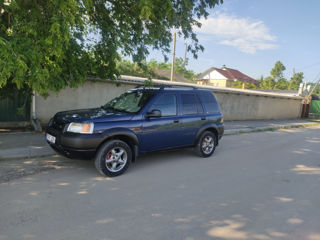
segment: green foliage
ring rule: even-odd
[[[177,29],[178,35],[191,40],[188,50],[196,58],[198,50],[203,50],[193,30],[193,26],[201,26],[197,19],[208,16],[207,10],[222,2],[222,0],[182,1],[158,0],[120,0],[114,1],[98,0],[11,0],[9,4],[5,4],[4,0],[0,0],[0,89],[9,83],[13,83],[20,89],[25,86],[43,95],[47,94],[49,90],[58,91],[67,86],[75,87],[84,81],[89,74],[104,78],[115,79],[119,73],[116,66],[120,51],[123,56],[132,56],[133,61],[141,63],[149,53],[150,47],[159,50],[165,55],[170,52],[170,46],[172,38],[171,29]]]
[[[158,62],[157,61],[153,59],[148,62],[142,62],[141,64],[135,63],[132,62],[128,60],[123,59],[119,61],[117,61],[117,69],[119,73],[119,74],[124,75],[136,76],[141,77],[153,77],[157,78],[158,76],[153,72],[157,69],[165,70],[169,70],[171,69],[171,65],[170,63]],[[194,71],[186,69],[184,66],[184,62],[182,58],[175,58],[175,60],[174,71],[179,74],[185,77],[186,79],[193,80],[196,75],[195,75]]]
[[[275,84],[274,89],[284,90],[288,90],[289,84],[289,83],[286,79],[282,77],[283,78],[278,79]]]
[[[313,92],[313,94],[315,94],[319,96],[320,98],[320,85],[318,84],[315,88]],[[311,84],[311,90],[313,88],[315,83],[311,83],[310,86]]]
[[[261,77],[260,82],[261,82],[259,88],[264,89],[269,89],[290,90],[298,90],[299,86],[303,79],[303,74],[302,72],[296,73],[291,77],[290,81],[289,81],[283,77],[283,73],[286,68],[285,67],[279,60],[275,64],[274,68],[271,70],[270,74],[271,76],[265,78]]]
[[[271,86],[273,90],[274,89],[284,90],[288,89],[288,84],[287,80],[283,77],[283,73],[286,68],[285,67],[280,61],[277,61],[275,64],[274,68],[272,69],[270,73],[271,75],[271,79],[268,79],[268,84],[270,88]]]
[[[242,89],[243,85],[243,82],[239,81],[235,81],[232,87],[235,88],[237,88]],[[245,84],[245,89],[257,89],[257,86],[254,84],[247,82]]]
[[[190,70],[187,70],[184,65],[184,60],[181,58],[175,58],[175,60],[174,71],[179,74],[183,76],[187,79],[192,80],[195,78],[195,74],[194,71]],[[186,61],[186,65],[188,65],[188,61]],[[161,69],[160,66],[159,68]]]
[[[269,76],[269,77],[264,78],[260,85],[260,88],[263,89],[274,89],[276,83],[274,79],[273,78]]]
[[[140,66],[136,63],[130,62],[132,61],[127,60],[123,59],[125,60],[117,61],[116,67],[119,74],[124,75],[134,76],[141,77],[146,77],[147,73],[143,70],[141,66]],[[148,69],[148,66],[147,67]]]
[[[274,68],[272,69],[270,73],[272,78],[276,81],[277,81],[282,78],[283,78],[283,71],[286,69],[284,65],[279,61],[278,60],[275,64]]]
[[[289,88],[287,89],[292,90],[298,90],[299,88],[299,86],[302,82],[304,77],[302,72],[298,72],[300,73],[295,73],[291,78],[289,84]]]

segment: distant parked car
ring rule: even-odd
[[[212,155],[224,131],[223,117],[218,102],[211,91],[196,88],[178,87],[167,87],[163,86],[154,88],[138,87],[123,94],[98,108],[59,112],[50,120],[46,135],[46,140],[53,149],[68,157],[95,158],[95,166],[101,174],[113,177],[121,174],[127,170],[130,164],[135,161],[138,155],[152,151],[185,147],[194,147],[196,153],[202,157],[208,157]]]

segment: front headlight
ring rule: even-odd
[[[94,123],[77,123],[73,122],[71,123],[70,123],[67,129],[67,132],[81,133],[84,134],[92,134],[93,132],[94,127]]]

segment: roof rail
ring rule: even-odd
[[[186,85],[174,84],[169,84],[157,83],[153,83],[151,87],[159,87],[161,91],[162,90],[165,88],[185,88],[198,89],[197,87],[193,86]],[[138,85],[134,88],[144,88],[149,87],[143,84],[140,85]]]
[[[196,89],[198,88],[194,86],[182,85],[177,84],[171,85],[172,84],[168,85],[164,84],[160,86],[160,89],[169,88],[190,88],[195,90]]]

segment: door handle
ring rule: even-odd
[[[206,117],[201,117],[201,120],[206,120]]]
[[[172,122],[176,123],[179,123],[179,120],[175,120]]]

